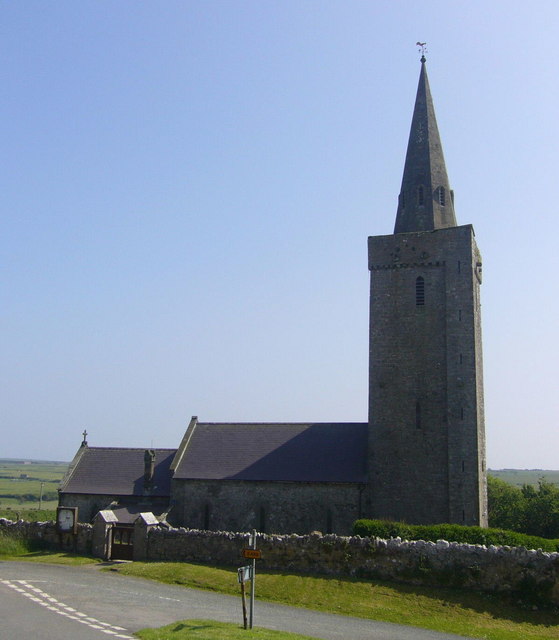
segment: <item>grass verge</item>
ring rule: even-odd
[[[55,564],[80,565],[95,563],[99,563],[101,561],[95,558],[66,552],[52,551],[42,548],[38,545],[24,538],[10,535],[0,532],[0,560],[10,560],[39,562]]]
[[[280,573],[260,572],[256,579],[256,595],[258,599],[328,612],[408,625],[489,640],[559,640],[559,615],[551,611],[526,609],[503,598],[459,590],[410,586],[384,582],[353,579],[338,579]],[[110,567],[112,571],[178,585],[234,595],[240,595],[235,569],[215,568],[185,563],[131,563]]]
[[[280,631],[258,628],[247,630],[235,624],[218,622],[209,620],[184,620],[156,629],[147,629],[138,631],[135,635],[144,640],[254,640],[317,640],[306,636]]]
[[[29,551],[20,555],[6,555],[0,554],[0,560],[22,561],[53,564],[72,565],[76,566],[92,564],[98,564],[103,561],[96,558],[65,552],[60,552],[44,550]]]

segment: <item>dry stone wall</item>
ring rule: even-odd
[[[257,561],[259,568],[289,572],[389,580],[410,584],[457,587],[489,592],[514,594],[533,601],[559,606],[559,553],[551,553],[519,547],[500,547],[451,543],[441,540],[436,543],[420,541],[404,541],[398,538],[387,540],[375,538],[348,537],[316,534],[306,535],[274,535],[258,534],[257,547],[262,551],[262,559]],[[237,567],[248,562],[242,558],[242,549],[248,546],[248,534],[167,528],[156,526],[143,529],[135,527],[136,544],[142,551],[142,559],[154,561],[188,561]],[[87,553],[91,548],[93,529],[90,525],[80,525],[74,542],[57,534],[54,523],[40,523],[14,522],[0,519],[0,533],[5,532],[44,542],[53,547],[73,548],[80,553]]]
[[[382,539],[313,534],[307,535],[272,535],[258,534],[258,548],[263,552],[257,566],[264,569],[316,574],[390,580],[411,584],[458,587],[491,592],[510,593],[559,605],[559,553],[549,553],[539,550],[451,543],[441,540],[436,543],[420,541],[403,541],[398,538],[387,540]],[[248,562],[242,558],[242,549],[248,545],[248,534],[177,529],[163,529],[158,527],[149,531],[147,551],[150,560],[167,561],[188,561],[237,566]]]
[[[76,536],[69,534],[62,534],[58,533],[54,522],[29,522],[21,520],[16,522],[5,519],[0,519],[0,534],[6,534],[39,543],[46,548],[52,549],[63,550],[83,554],[91,554],[92,525],[87,524],[78,524],[78,531]]]

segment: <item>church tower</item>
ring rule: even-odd
[[[370,514],[375,518],[384,518],[418,524],[449,522],[468,525],[487,526],[487,512],[480,306],[481,260],[472,225],[457,226],[454,208],[454,195],[450,188],[423,56],[393,235],[370,237],[367,242],[370,275],[369,448]]]

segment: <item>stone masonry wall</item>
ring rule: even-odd
[[[168,521],[175,526],[213,530],[246,531],[255,528],[260,531],[304,534],[317,530],[345,535],[350,534],[355,520],[363,516],[361,505],[362,485],[350,483],[266,482],[191,480],[173,480],[172,492],[175,504],[169,515]]]
[[[369,499],[370,517],[424,524],[443,522],[487,526],[480,308],[479,303],[480,259],[471,225],[425,232],[369,237],[369,268],[371,273],[370,318],[369,418],[370,422],[369,466],[371,493]]]
[[[543,602],[559,605],[559,554],[518,548],[473,545],[445,542],[403,541],[398,538],[389,540],[316,534],[306,535],[272,535],[258,534],[258,547],[262,552],[262,558],[256,565],[264,569],[305,573],[389,580],[418,585],[447,586],[532,596]],[[148,557],[154,561],[188,561],[235,566],[246,563],[241,554],[243,548],[247,546],[248,533],[211,532],[194,530],[153,528],[148,536]]]
[[[0,519],[0,534],[4,533],[13,536],[41,543],[45,548],[63,550],[83,554],[91,554],[92,525],[87,524],[78,524],[78,532],[76,536],[69,534],[63,534],[57,533],[55,522],[29,522],[21,520],[15,522],[5,519]]]
[[[445,542],[403,541],[399,538],[387,540],[367,538],[317,534],[306,535],[274,535],[258,534],[257,548],[262,551],[262,559],[257,562],[258,568],[290,572],[389,580],[416,585],[447,586],[492,592],[513,594],[542,603],[559,605],[559,554],[519,548],[473,545]],[[248,562],[241,557],[242,549],[248,545],[248,533],[215,532],[154,527],[148,531],[143,551],[150,561],[188,561],[237,567]],[[5,532],[41,541],[52,547],[72,548],[81,553],[87,553],[90,548],[93,528],[89,525],[80,525],[75,543],[56,534],[55,523],[42,523],[12,522],[0,518],[0,533]]]

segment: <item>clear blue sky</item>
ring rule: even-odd
[[[204,421],[366,421],[367,410],[368,305],[367,236],[392,233],[419,68],[416,40],[428,42],[428,70],[459,223],[472,223],[484,258],[483,313],[488,466],[493,467],[559,468],[558,221],[559,76],[557,70],[559,6],[556,2],[291,0],[46,2],[1,0],[0,13],[2,166],[0,171],[2,218],[0,240],[1,456],[70,460],[87,427],[90,445],[176,447],[192,414]]]

